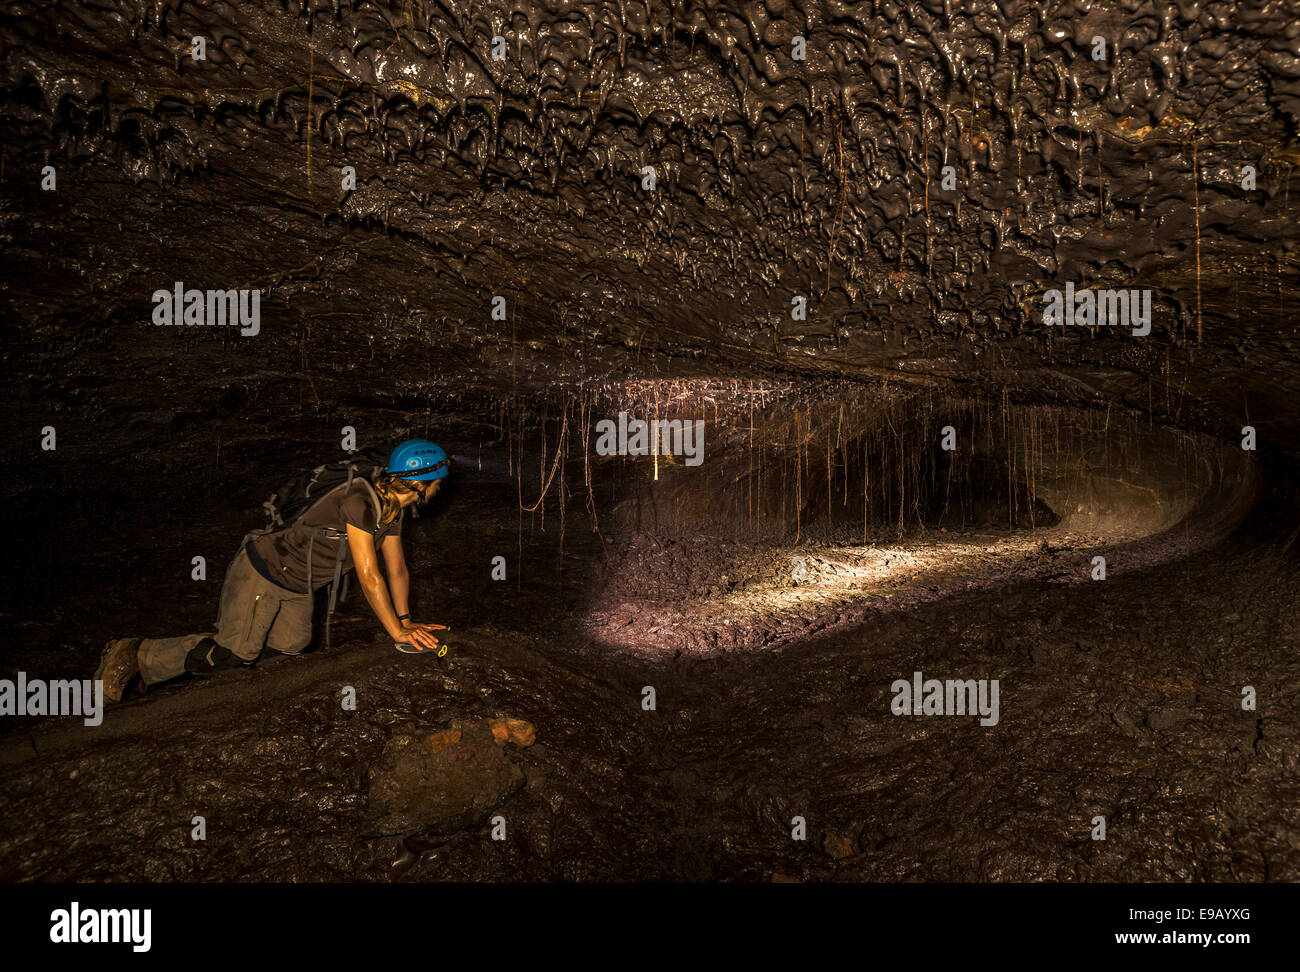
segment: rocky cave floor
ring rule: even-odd
[[[1103,582],[1062,583],[1061,550],[1044,536],[1023,552],[1023,535],[903,538],[910,557],[930,544],[963,541],[984,552],[1015,544],[1021,572],[968,563],[955,582],[915,581],[930,597],[897,597],[893,606],[836,594],[829,614],[804,603],[788,607],[767,647],[675,650],[673,628],[602,642],[586,566],[602,559],[570,523],[564,558],[556,550],[557,530],[530,540],[531,561],[555,566],[517,584],[465,581],[466,550],[491,547],[493,531],[474,518],[497,501],[487,489],[462,498],[461,514],[422,522],[411,538],[413,572],[446,613],[417,612],[453,625],[448,658],[400,655],[384,643],[353,596],[336,622],[333,647],[200,681],[182,680],[111,708],[99,728],[75,720],[9,720],[0,748],[6,783],[0,802],[0,876],[7,880],[417,880],[886,880],[1294,880],[1300,877],[1300,663],[1293,634],[1300,619],[1300,553],[1287,543],[1288,503],[1264,501],[1226,543],[1189,556],[1115,572]],[[76,590],[31,581],[50,606],[1,619],[25,646],[11,667],[56,677],[87,676],[102,637],[202,630],[213,608],[215,581],[146,591],[136,577],[157,575],[155,536],[123,531],[115,561],[87,562]],[[504,714],[536,728],[532,746],[505,745],[504,759],[523,770],[513,791],[451,833],[375,836],[369,809],[371,771],[390,742]],[[700,589],[678,613],[721,616],[736,590],[774,590],[789,562],[784,552],[649,542],[622,563],[621,583],[604,583],[606,613],[636,561],[642,564],[643,605],[667,603],[667,576],[733,572],[725,584]],[[891,715],[889,684],[918,670],[928,677],[999,678],[1000,722]],[[811,587],[847,555],[806,547]],[[492,840],[487,810],[506,819],[506,840]],[[1242,711],[1241,686],[1257,688],[1258,711]],[[194,815],[206,817],[207,840],[190,839]],[[356,687],[356,711],[341,708],[343,685]],[[1090,839],[1096,815],[1107,818],[1107,840]],[[240,527],[213,519],[213,543]],[[807,840],[791,839],[793,817],[806,818]],[[656,710],[641,708],[644,686],[656,688]],[[473,748],[455,772],[475,772]],[[768,564],[742,577],[735,563]]]

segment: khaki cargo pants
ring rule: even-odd
[[[253,662],[265,647],[286,654],[299,654],[311,643],[313,598],[311,594],[295,594],[264,578],[250,563],[246,551],[242,548],[228,569],[222,588],[216,631],[171,638],[143,640],[138,655],[142,681],[152,685],[184,674],[186,655],[205,638],[210,638],[245,662]]]

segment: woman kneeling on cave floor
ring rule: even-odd
[[[253,663],[265,648],[293,656],[310,645],[315,591],[338,581],[342,572],[354,568],[367,600],[383,628],[405,652],[437,651],[440,643],[434,631],[447,629],[444,625],[413,623],[409,613],[409,577],[400,530],[406,508],[433,499],[448,475],[450,461],[439,445],[415,438],[397,445],[372,483],[366,476],[352,476],[327,492],[283,528],[247,539],[230,565],[223,583],[215,632],[160,639],[123,638],[107,642],[96,675],[108,699],[119,702],[137,676],[145,687],[186,674],[205,676],[217,670]],[[388,580],[379,571],[377,551],[382,551]]]

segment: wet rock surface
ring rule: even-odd
[[[224,409],[268,414],[307,403],[356,401],[360,362],[383,361],[385,406],[401,409],[475,385],[510,389],[626,373],[886,377],[897,383],[1004,389],[1037,401],[1121,404],[1221,435],[1236,431],[1250,412],[1273,441],[1295,449],[1295,339],[1287,295],[1295,292],[1300,31],[1292,0],[1163,4],[876,2],[852,5],[754,0],[707,5],[587,2],[554,5],[361,3],[53,5],[15,0],[3,12],[9,38],[0,69],[6,283],[0,302],[18,329],[10,352],[18,379],[0,391],[18,429],[58,408],[79,422],[119,421],[136,447],[178,423],[210,434]],[[264,320],[258,337],[152,326],[150,294],[179,280],[196,287],[260,287]],[[1138,341],[1119,328],[1044,328],[1039,297],[1063,285],[1152,288],[1156,307],[1151,339]],[[140,373],[184,406],[153,415],[140,408]],[[39,189],[47,162],[59,173],[59,190]],[[508,299],[506,319],[490,316],[493,295]],[[808,299],[806,319],[791,316],[792,295]],[[206,60],[192,58],[193,37],[206,38]],[[641,189],[646,166],[657,170],[656,190]]]

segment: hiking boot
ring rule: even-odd
[[[127,638],[108,641],[103,651],[100,664],[94,675],[95,680],[102,680],[105,697],[114,702],[120,702],[130,684],[140,673],[138,661],[138,652],[143,640],[138,638]]]

